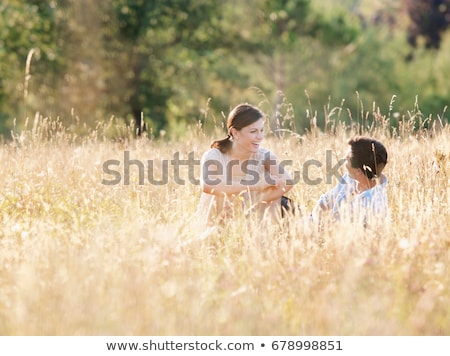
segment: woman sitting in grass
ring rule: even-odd
[[[385,218],[388,212],[388,206],[386,190],[387,182],[387,178],[381,173],[387,163],[388,154],[383,144],[374,138],[368,137],[358,136],[352,138],[347,142],[350,146],[347,154],[346,163],[347,172],[339,183],[331,190],[321,196],[316,205],[313,211],[313,219],[318,222],[322,220],[324,212],[330,212],[333,221],[341,220],[350,221],[361,221],[365,227],[375,218]]]
[[[232,218],[239,214],[253,214],[259,218],[278,219],[281,215],[281,199],[292,187],[289,183],[291,179],[290,175],[281,167],[276,156],[270,151],[260,146],[264,136],[264,114],[257,108],[248,104],[239,104],[230,113],[227,119],[227,126],[228,134],[226,138],[212,142],[211,147],[203,156],[201,160],[201,187],[202,191],[198,211],[199,217],[202,221],[214,224],[228,218]]]

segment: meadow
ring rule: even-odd
[[[200,189],[188,176],[193,173],[198,177],[199,166],[191,173],[183,166],[178,173],[170,170],[167,184],[150,184],[146,173],[142,182],[137,165],[129,167],[129,182],[125,185],[124,154],[145,164],[152,159],[155,177],[162,174],[162,161],[172,159],[177,152],[182,160],[192,154],[199,160],[213,138],[224,135],[219,126],[214,133],[197,124],[176,140],[165,137],[134,139],[130,128],[112,121],[104,123],[82,135],[54,120],[38,116],[22,128],[15,130],[11,141],[4,142],[0,148],[3,173],[0,178],[0,335],[450,335],[450,126],[437,121],[425,127],[416,124],[415,118],[407,116],[396,130],[386,124],[386,117],[374,115],[368,122],[349,125],[331,120],[323,133],[313,129],[301,136],[287,130],[278,135],[268,134],[263,145],[271,149],[282,159],[292,160],[291,171],[300,172],[300,179],[289,194],[302,209],[297,215],[287,217],[281,226],[262,226],[260,222],[243,217],[225,226],[209,230],[200,228],[195,216]],[[389,180],[390,219],[380,229],[366,229],[349,224],[331,225],[319,230],[311,227],[305,220],[318,197],[336,183],[326,181],[326,152],[331,150],[334,164],[345,155],[347,138],[358,133],[372,135],[385,143],[390,155],[385,172]],[[303,177],[304,162],[314,159],[324,164],[307,172],[311,178],[322,178],[318,184],[309,184]],[[115,167],[121,178],[119,184],[104,184],[113,177],[103,169],[108,160],[120,161]],[[179,174],[185,184],[175,181],[174,174]],[[111,139],[111,131],[121,139]]]

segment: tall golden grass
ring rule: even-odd
[[[413,118],[405,119],[398,130],[392,130],[381,115],[374,115],[367,123],[347,126],[337,121],[327,121],[327,131],[320,133],[313,126],[309,134],[301,136],[285,131],[278,137],[269,134],[264,143],[282,159],[292,159],[291,171],[301,171],[303,162],[314,158],[324,165],[310,170],[311,177],[326,177],[325,152],[331,149],[336,160],[344,156],[348,137],[360,133],[375,136],[387,145],[390,157],[386,170],[391,218],[383,227],[375,231],[348,224],[329,226],[320,231],[311,227],[305,219],[319,196],[337,182],[308,185],[301,179],[289,195],[301,206],[302,214],[286,218],[283,226],[263,226],[260,222],[242,217],[227,225],[209,231],[199,228],[195,213],[200,192],[199,186],[188,182],[188,171],[179,169],[187,184],[177,184],[171,175],[166,185],[139,184],[137,167],[132,167],[130,184],[104,185],[102,179],[111,179],[103,170],[103,162],[113,159],[122,161],[126,150],[131,158],[142,161],[154,160],[155,168],[162,159],[172,159],[176,151],[185,160],[192,151],[198,160],[216,134],[208,134],[200,126],[194,127],[180,140],[133,139],[131,128],[108,121],[80,136],[59,122],[38,115],[22,129],[13,132],[13,141],[2,144],[0,151],[3,173],[0,179],[0,335],[450,335],[450,130],[448,125],[414,128]],[[121,136],[121,140],[110,140],[111,132]]]

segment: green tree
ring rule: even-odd
[[[264,29],[258,41],[264,45],[264,50],[259,58],[265,70],[267,79],[275,84],[275,90],[283,95],[277,95],[275,99],[274,117],[278,118],[286,114],[278,111],[285,101],[285,97],[298,99],[298,92],[304,93],[305,89],[311,89],[319,102],[325,103],[329,93],[320,93],[318,87],[325,90],[330,90],[325,83],[329,81],[325,78],[324,85],[317,85],[317,81],[334,69],[330,65],[330,53],[343,47],[355,41],[360,34],[360,27],[358,21],[343,8],[334,6],[332,11],[320,7],[308,0],[286,0],[280,1],[272,0],[260,2],[263,15],[258,27]],[[296,120],[299,128],[309,126],[309,117]]]
[[[305,38],[317,38],[320,43],[329,46],[346,44],[358,36],[358,31],[342,13],[327,17],[311,8],[310,0],[256,0],[245,2],[230,0],[222,2],[207,2],[200,0],[155,2],[114,0],[110,25],[109,53],[119,58],[121,78],[116,76],[117,71],[107,71],[113,75],[108,80],[109,96],[117,98],[121,86],[124,100],[116,102],[128,105],[139,130],[142,126],[141,115],[150,119],[155,129],[163,128],[169,120],[180,122],[186,114],[198,112],[200,98],[206,101],[205,93],[215,94],[216,108],[229,106],[231,98],[223,92],[233,92],[233,88],[244,90],[251,86],[257,86],[268,92],[283,91],[293,83],[286,63],[295,63],[293,53]],[[264,76],[254,76],[255,64],[263,67]],[[119,106],[112,106],[111,111],[118,112]],[[193,101],[195,94],[198,99]]]
[[[55,74],[60,66],[58,48],[55,44],[56,34],[54,23],[54,8],[45,2],[37,1],[4,0],[0,5],[0,128],[3,133],[10,127],[14,118],[21,119],[27,117],[37,98],[36,92],[47,93],[55,79]],[[34,81],[35,74],[45,69],[51,68],[54,70],[48,70],[45,82]]]
[[[177,116],[177,109],[170,105],[171,99],[181,90],[189,90],[189,88],[179,88],[184,84],[182,79],[189,75],[189,71],[193,70],[196,74],[200,74],[196,67],[204,68],[207,64],[210,52],[215,50],[223,41],[217,21],[220,16],[220,2],[215,2],[194,0],[146,1],[113,0],[110,12],[110,21],[107,25],[109,30],[106,45],[109,63],[118,66],[113,70],[108,70],[107,87],[112,98],[109,107],[110,112],[120,112],[120,107],[126,104],[135,121],[138,132],[145,127],[141,121],[142,116],[149,118],[153,128],[157,130],[165,126],[170,116]],[[201,74],[194,82],[188,84],[193,87],[197,84],[201,85]]]

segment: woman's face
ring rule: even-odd
[[[262,118],[257,121],[245,127],[240,130],[233,130],[233,136],[235,147],[248,152],[255,153],[257,152],[264,137],[264,121]]]

